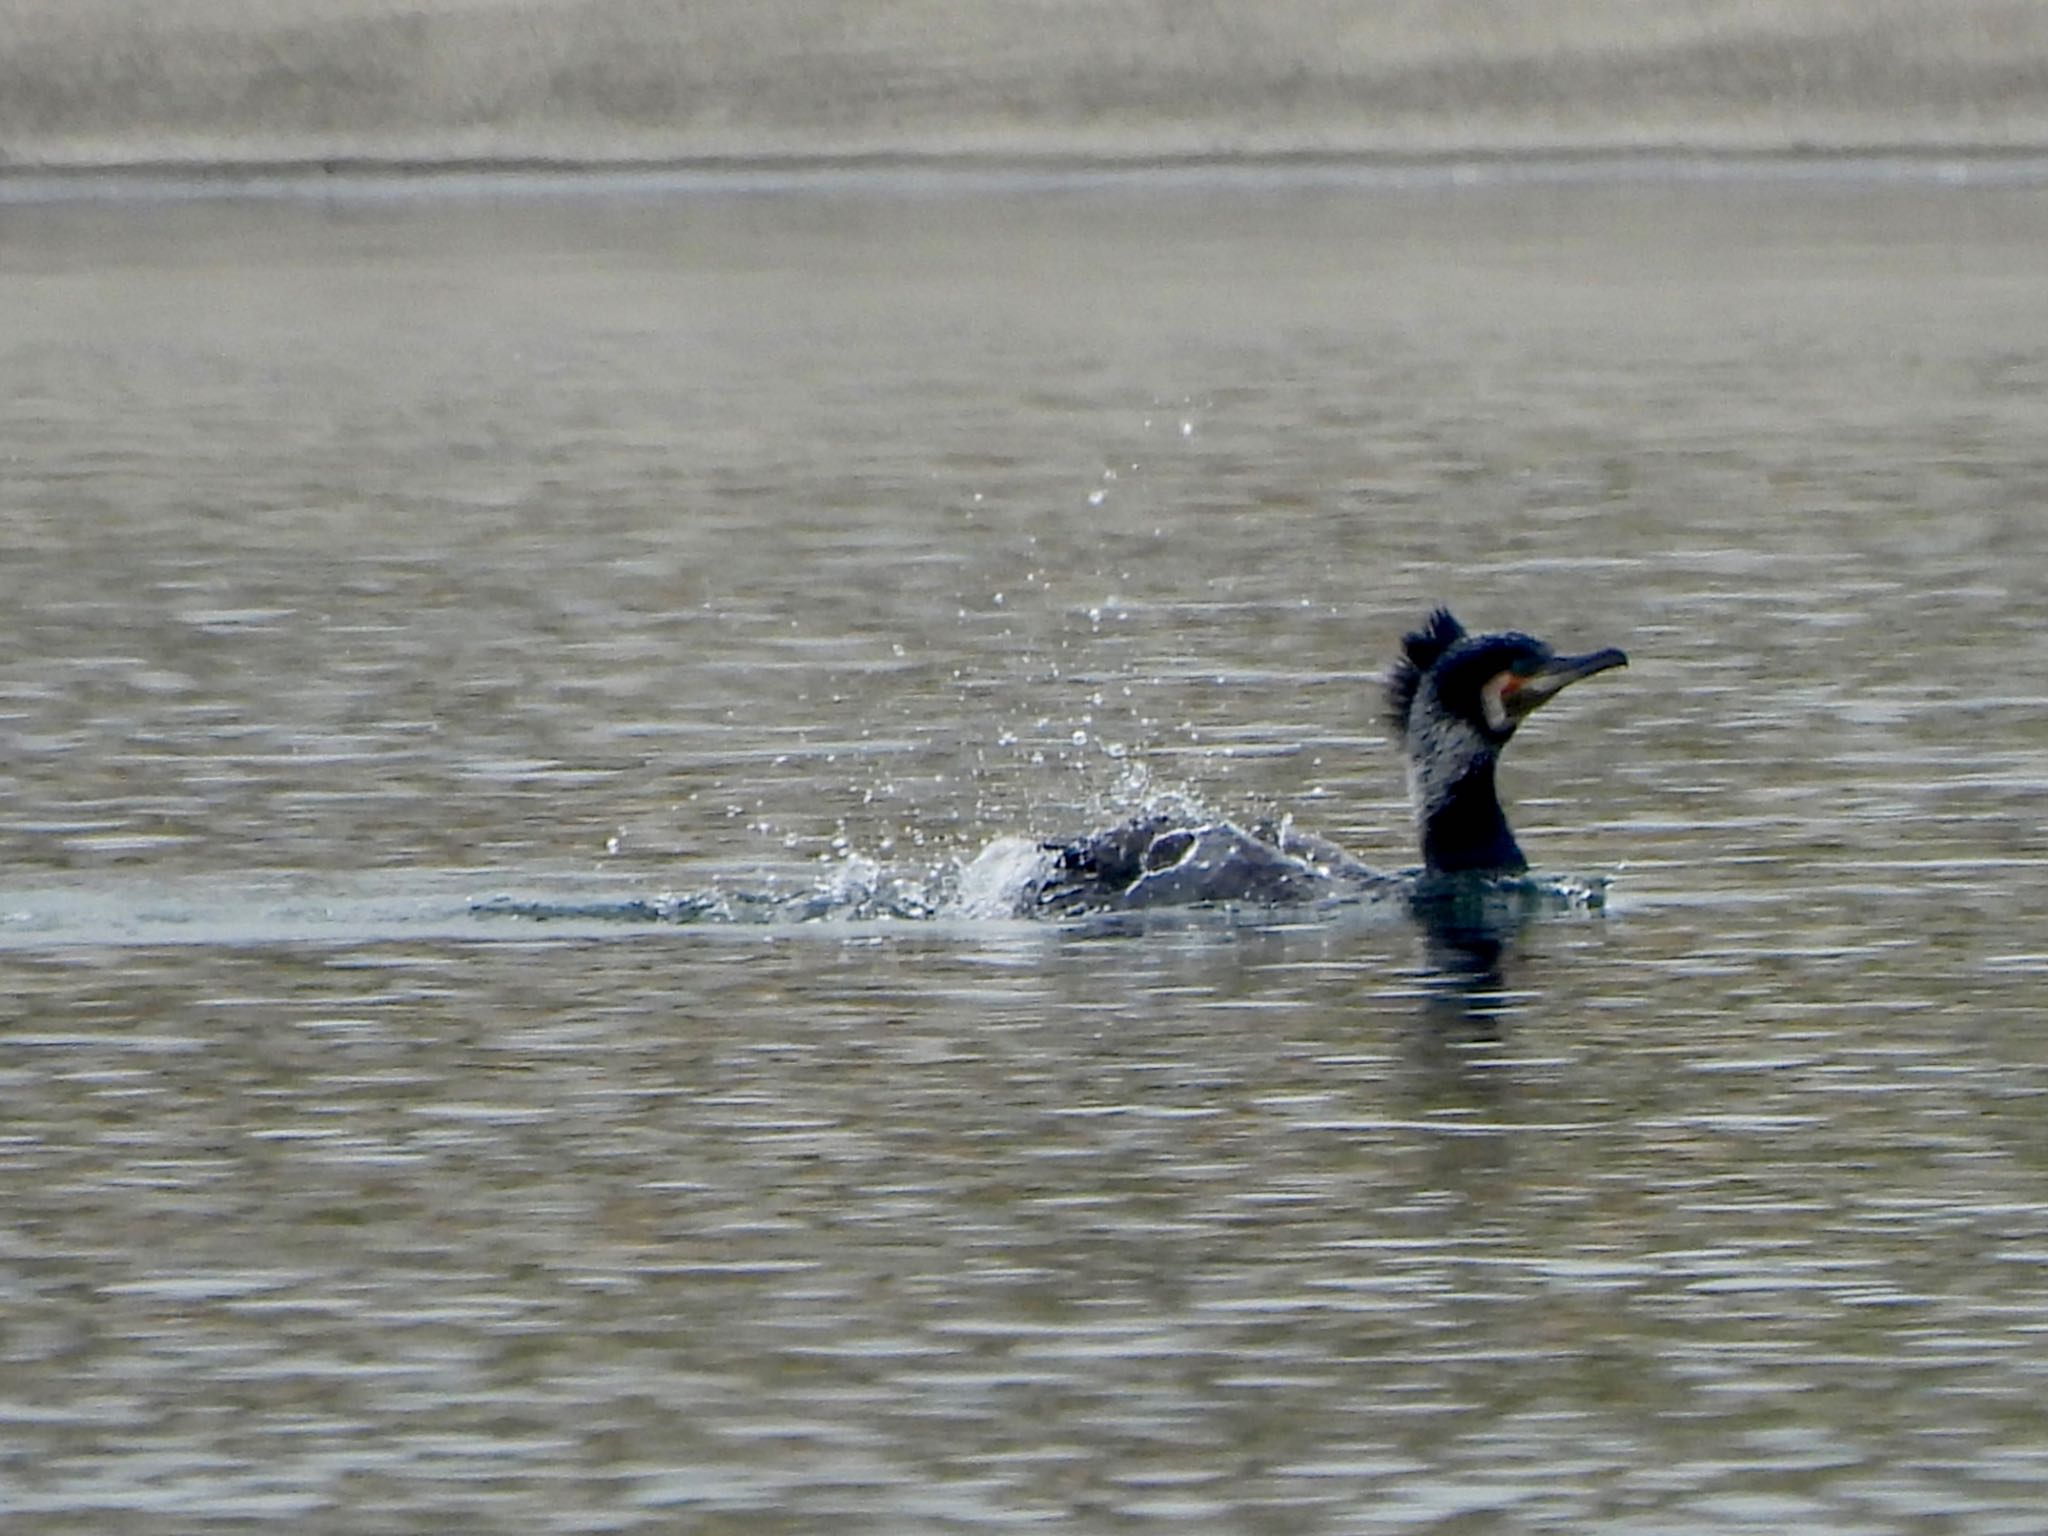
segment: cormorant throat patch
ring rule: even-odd
[[[1499,735],[1511,731],[1520,714],[1514,707],[1515,697],[1522,687],[1523,680],[1510,670],[1504,670],[1487,681],[1481,688],[1482,709],[1489,728]]]

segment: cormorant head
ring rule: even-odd
[[[1627,663],[1626,653],[1612,647],[1577,656],[1560,656],[1547,643],[1517,631],[1472,637],[1446,608],[1435,609],[1422,628],[1404,637],[1403,652],[1388,678],[1388,723],[1405,736],[1413,726],[1417,705],[1467,723],[1497,749],[1509,739],[1523,719],[1575,681]]]
[[[1406,751],[1414,810],[1422,826],[1425,858],[1432,868],[1518,870],[1526,866],[1500,811],[1493,784],[1494,762],[1523,719],[1575,681],[1628,663],[1624,652],[1610,648],[1576,656],[1560,656],[1547,643],[1517,632],[1471,636],[1447,609],[1437,608],[1420,628],[1408,634],[1387,682],[1387,719]]]

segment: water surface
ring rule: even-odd
[[[159,1530],[288,1519],[308,1529],[1462,1531],[2031,1531],[2048,1474],[2048,1010],[2042,1006],[2048,647],[2038,517],[2048,490],[2048,198],[2034,187],[1802,184],[1288,186],[367,203],[13,206],[0,211],[0,726],[0,1079],[9,1109],[0,1156],[0,1504],[24,1531]],[[924,891],[995,834],[1068,832],[1167,788],[1243,818],[1282,812],[1388,866],[1414,858],[1376,680],[1401,632],[1439,599],[1466,618],[1633,657],[1536,717],[1505,773],[1524,847],[1544,869],[1613,879],[1609,911],[1532,922],[1493,971],[1449,966],[1399,917],[1236,914],[1113,927],[893,919],[857,898],[816,923],[607,921],[591,910],[687,892]],[[541,923],[492,908],[499,897],[585,912]]]

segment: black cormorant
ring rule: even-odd
[[[1027,883],[1026,907],[1053,913],[1121,910],[1209,902],[1285,903],[1416,885],[1436,877],[1521,875],[1528,867],[1499,803],[1496,785],[1497,758],[1524,718],[1573,682],[1628,662],[1619,648],[1565,657],[1540,640],[1515,632],[1471,636],[1448,610],[1440,607],[1407,637],[1386,682],[1387,719],[1404,752],[1423,859],[1422,871],[1394,875],[1375,871],[1333,844],[1286,827],[1247,830],[1225,820],[1205,820],[1166,809],[1069,842],[1042,845],[1039,865]]]
[[[1408,634],[1387,680],[1387,722],[1402,744],[1425,869],[1433,873],[1522,874],[1528,865],[1508,825],[1495,788],[1499,754],[1525,718],[1571,683],[1628,662],[1623,650],[1608,648],[1576,656],[1560,656],[1542,641],[1518,632],[1471,636],[1446,608],[1437,608],[1422,627]]]

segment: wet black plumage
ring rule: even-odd
[[[1428,616],[1423,625],[1403,638],[1401,654],[1390,669],[1386,682],[1386,720],[1398,739],[1405,730],[1411,706],[1422,678],[1452,644],[1465,637],[1465,629],[1446,607],[1438,607]]]
[[[1498,757],[1524,718],[1571,683],[1627,662],[1624,652],[1609,648],[1577,656],[1559,656],[1547,643],[1517,631],[1472,637],[1448,610],[1440,607],[1416,630],[1407,635],[1386,683],[1387,720],[1403,750],[1425,867],[1435,873],[1520,873],[1528,867],[1499,802],[1496,780]]]

